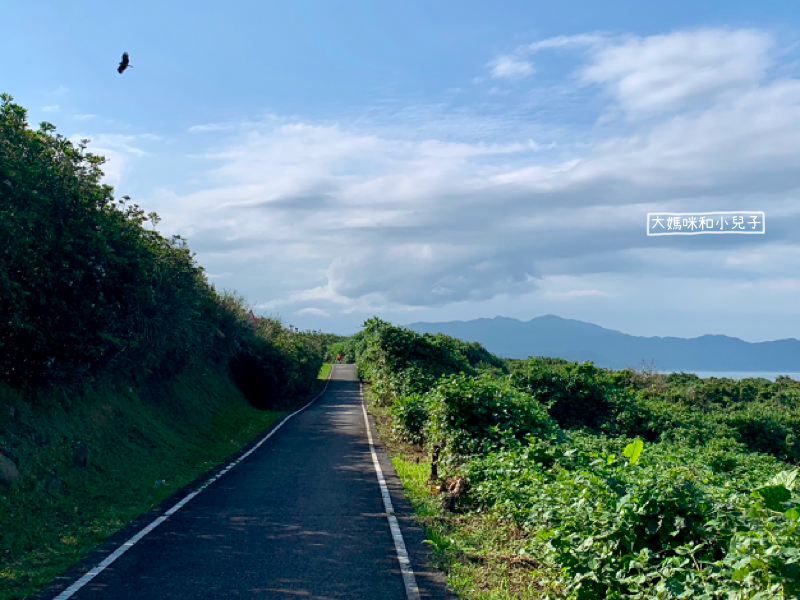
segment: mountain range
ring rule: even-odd
[[[800,372],[800,340],[792,339],[753,343],[723,335],[705,335],[692,339],[673,337],[643,337],[630,335],[593,324],[546,314],[528,321],[500,317],[438,323],[414,323],[406,327],[420,333],[442,333],[462,340],[479,342],[490,351],[505,358],[525,358],[533,356],[559,357],[572,361],[593,361],[596,366],[614,369],[640,366],[644,363],[662,371],[773,371]]]

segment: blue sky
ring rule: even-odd
[[[106,181],[162,217],[161,233],[184,235],[214,283],[246,296],[258,313],[278,315],[296,326],[348,333],[373,314],[401,323],[506,316],[528,319],[550,312],[635,334],[693,336],[718,332],[754,341],[800,336],[800,135],[800,7],[788,2],[637,3],[633,2],[292,2],[182,3],[32,2],[4,7],[4,31],[0,39],[0,88],[28,109],[31,123],[47,120],[72,139],[90,138],[92,149],[107,156]],[[644,225],[647,212],[741,210],[765,211],[767,235],[647,238]],[[122,51],[129,52],[133,68],[120,76],[115,69]]]

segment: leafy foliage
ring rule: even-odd
[[[530,394],[537,400],[547,406],[550,414],[563,428],[569,429],[582,427],[595,430],[612,418],[614,398],[618,388],[608,372],[595,367],[590,363],[581,364],[550,361],[543,359],[532,359],[513,370],[512,377],[516,386]]]
[[[604,438],[575,435],[568,441],[546,447],[538,446],[489,454],[468,464],[475,502],[508,515],[530,532],[530,553],[543,557],[562,573],[558,583],[570,598],[677,598],[681,597],[750,598],[756,593],[771,591],[769,598],[793,598],[800,590],[797,543],[797,521],[790,516],[800,500],[781,487],[781,503],[771,505],[760,495],[747,493],[757,481],[782,468],[774,459],[741,456],[742,463],[732,472],[716,471],[712,465],[729,450],[720,446],[705,451],[673,444],[648,446],[638,460],[619,461],[611,451],[622,447]],[[633,459],[640,445],[631,446]]]
[[[254,389],[256,380],[270,383],[271,398],[294,397],[314,382],[328,340],[317,334],[288,331],[273,319],[253,319],[243,300],[231,294],[218,294],[179,235],[166,240],[154,229],[159,220],[155,213],[147,214],[126,196],[116,199],[110,186],[101,184],[103,159],[86,151],[87,139],[75,145],[56,132],[53,125],[43,122],[37,131],[28,128],[25,110],[4,94],[0,98],[0,249],[0,380],[19,388],[54,386],[79,388],[100,379],[139,381],[173,377],[190,364],[209,357],[231,364],[241,385]]]
[[[426,397],[419,394],[414,394],[398,398],[392,407],[391,411],[395,419],[395,431],[399,433],[400,437],[410,442],[418,444],[423,444],[426,438],[425,433],[429,419],[429,411],[426,400]]]
[[[468,344],[444,335],[418,334],[410,330],[392,325],[377,318],[372,318],[365,323],[363,330],[352,338],[356,363],[361,374],[372,382],[373,390],[384,404],[391,404],[394,399],[414,394],[424,394],[443,376],[461,373],[473,375],[481,370],[485,371],[495,369],[502,372],[505,368],[501,360],[476,344]]]
[[[255,318],[243,299],[231,293],[216,293],[181,237],[165,238],[154,230],[159,220],[155,213],[146,214],[126,196],[115,200],[112,188],[101,184],[103,158],[86,152],[86,139],[75,146],[44,122],[37,131],[28,128],[25,110],[3,94],[0,104],[0,452],[17,464],[22,479],[0,493],[0,523],[4,552],[0,557],[1,597],[22,597],[88,552],[99,541],[189,481],[251,439],[278,416],[272,411],[253,411],[236,391],[234,381],[252,405],[260,409],[281,409],[306,398],[321,386],[317,376],[327,348],[337,337],[284,327],[277,318]],[[78,441],[93,457],[75,465],[73,450]]]
[[[800,384],[791,380],[701,380],[690,374],[662,375],[628,370],[615,372],[547,357],[509,362],[504,370],[476,369],[465,357],[462,347],[450,341],[437,346],[433,340],[373,319],[353,338],[360,372],[373,382],[384,403],[392,403],[396,429],[409,441],[427,445],[448,475],[463,474],[469,482],[468,497],[458,503],[462,509],[512,523],[523,532],[526,545],[521,550],[551,568],[552,580],[538,583],[571,599],[619,598],[638,599],[697,598],[720,600],[790,599],[800,597],[800,501],[797,470],[800,421]]]
[[[518,390],[506,379],[494,379],[487,375],[472,377],[462,374],[444,378],[428,393],[430,439],[444,441],[445,455],[453,458],[490,452],[500,448],[516,446],[526,442],[528,438],[547,439],[557,435],[559,429],[543,407]]]
[[[355,348],[351,338],[344,338],[339,336],[335,336],[329,345],[326,354],[326,361],[331,362],[335,361],[337,356],[341,354],[342,356],[342,362],[346,364],[353,364],[355,361]]]
[[[765,379],[747,379],[743,380],[715,379],[701,380],[690,374],[663,375],[642,373],[627,370],[615,372],[595,367],[590,363],[578,364],[556,359],[533,358],[527,361],[512,361],[512,379],[517,386],[548,407],[549,414],[565,429],[583,428],[589,431],[617,436],[640,437],[646,441],[680,441],[696,444],[704,444],[715,438],[732,438],[742,443],[751,451],[762,452],[796,464],[800,459],[800,383],[787,379],[771,382]]]

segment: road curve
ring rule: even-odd
[[[409,600],[370,450],[356,371],[352,365],[335,365],[326,391],[308,408],[291,418],[264,444],[149,533],[72,595],[75,600],[207,599],[232,598]],[[409,509],[398,480],[371,426],[378,458],[388,485],[422,598],[453,599],[440,574],[428,568],[429,559],[420,529],[408,518]],[[72,582],[63,582],[41,597],[54,598]],[[100,562],[82,565],[83,573]]]

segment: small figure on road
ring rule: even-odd
[[[340,352],[337,356],[337,363],[341,363],[342,358],[342,354]]]
[[[129,56],[127,52],[123,52],[122,59],[120,63],[118,69],[118,71],[121,75],[124,71],[124,70],[130,66],[132,67],[129,63]]]

